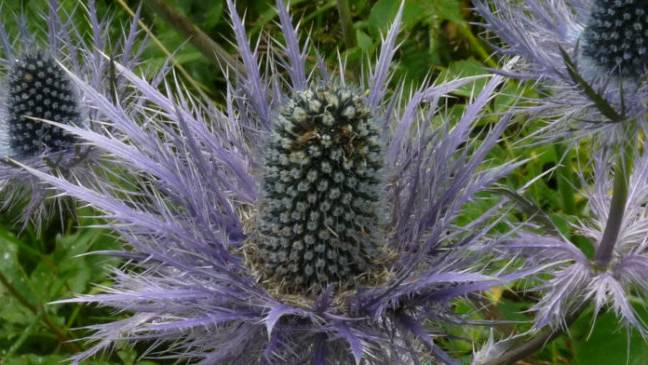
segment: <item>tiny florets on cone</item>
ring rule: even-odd
[[[589,21],[583,35],[583,51],[585,55],[593,59],[599,66],[623,75],[632,76],[641,76],[648,67],[648,3],[644,0],[598,0],[594,3]]]
[[[80,125],[80,116],[77,93],[65,72],[57,63],[51,55],[44,51],[38,50],[24,53],[10,71],[7,84],[8,88],[7,111],[8,116],[7,125],[10,147],[15,153],[23,155],[33,154],[46,149],[55,151],[65,149],[75,142],[75,137],[58,127],[48,124],[40,119],[62,123]]]
[[[379,136],[379,126],[365,104],[364,97],[358,91],[345,87],[338,88],[328,85],[295,92],[275,117],[272,135],[266,150],[265,170],[259,209],[260,232],[253,240],[259,249],[261,277],[277,280],[288,291],[319,290],[333,283],[349,283],[355,278],[368,272],[381,255],[382,239],[380,209],[383,159]]]

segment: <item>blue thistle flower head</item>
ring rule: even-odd
[[[19,36],[8,35],[4,25],[0,22],[0,65],[5,71],[0,77],[3,87],[0,93],[0,192],[0,209],[6,210],[14,205],[22,208],[18,219],[26,224],[30,220],[35,222],[37,229],[41,226],[40,221],[52,218],[51,212],[72,212],[71,200],[59,199],[45,200],[50,194],[47,187],[20,165],[25,165],[48,173],[65,175],[83,180],[92,174],[99,158],[97,150],[79,143],[77,137],[61,128],[59,124],[71,125],[86,128],[94,128],[96,113],[83,102],[84,96],[73,81],[74,77],[80,78],[93,85],[96,91],[128,101],[121,79],[111,79],[109,63],[101,53],[114,54],[115,58],[127,65],[135,66],[138,53],[134,48],[137,30],[133,23],[122,40],[117,40],[112,51],[106,50],[109,46],[105,30],[108,20],[99,20],[93,1],[88,2],[87,6],[75,8],[72,13],[63,15],[57,0],[50,0],[46,11],[41,15],[46,24],[36,33],[31,33],[27,28],[28,21],[24,15],[14,17],[18,20]],[[90,38],[75,26],[73,19],[81,16],[87,19],[93,32]]]
[[[79,97],[65,72],[50,55],[40,49],[35,51],[24,53],[9,72],[7,86],[9,93],[6,103],[7,111],[7,117],[4,122],[7,126],[10,148],[18,155],[34,155],[46,150],[59,151],[71,147],[75,141],[74,136],[53,125],[47,124],[42,120],[51,120],[58,123],[74,124],[80,126],[82,122],[79,107]]]
[[[462,208],[479,192],[516,168],[515,164],[488,168],[481,165],[509,123],[505,119],[493,125],[481,141],[469,138],[503,80],[502,76],[493,76],[482,91],[468,102],[463,116],[453,124],[444,120],[443,96],[478,78],[459,79],[434,86],[426,83],[406,97],[401,89],[386,93],[402,11],[402,7],[383,42],[376,64],[359,85],[348,85],[344,79],[334,80],[320,57],[314,70],[308,73],[307,48],[302,48],[285,5],[279,0],[277,6],[284,43],[272,42],[264,65],[258,61],[233,2],[227,2],[244,71],[234,71],[222,109],[188,94],[179,83],[163,92],[119,63],[116,69],[148,103],[133,111],[122,109],[88,83],[76,79],[78,87],[115,132],[108,136],[71,125],[58,125],[109,154],[133,178],[102,179],[86,184],[30,169],[32,173],[69,195],[82,200],[106,213],[107,228],[115,230],[131,249],[110,254],[128,258],[129,264],[114,273],[115,284],[106,293],[61,301],[97,303],[130,313],[125,319],[95,326],[95,346],[73,358],[77,363],[112,347],[119,341],[149,341],[149,352],[202,364],[234,363],[239,364],[290,363],[336,364],[357,363],[395,364],[425,361],[457,363],[433,342],[441,324],[462,320],[451,312],[451,300],[514,278],[517,274],[492,276],[488,252],[495,240],[485,237],[496,220],[492,209],[463,227],[457,227]]]
[[[381,206],[384,186],[382,172],[384,158],[380,138],[381,127],[378,120],[372,116],[361,93],[348,87],[335,87],[331,85],[320,85],[294,93],[273,119],[272,135],[265,152],[265,162],[258,215],[259,230],[250,243],[258,248],[259,269],[264,277],[272,278],[289,290],[310,289],[320,290],[333,283],[346,282],[370,271],[378,264],[385,248],[384,235],[381,231],[385,221]]]
[[[523,110],[536,118],[544,118],[549,121],[537,134],[543,139],[551,140],[561,137],[579,138],[588,135],[597,135],[604,144],[617,144],[624,139],[623,128],[632,120],[640,121],[634,125],[645,128],[645,117],[648,107],[645,101],[648,97],[648,83],[646,79],[648,64],[646,45],[648,41],[648,4],[639,0],[564,0],[552,1],[532,0],[528,1],[498,0],[491,1],[475,0],[476,9],[485,19],[484,27],[499,38],[494,47],[501,55],[515,56],[520,59],[514,72],[506,72],[506,75],[523,80],[540,81],[548,86],[545,98],[531,101],[533,105]]]

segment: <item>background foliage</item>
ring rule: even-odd
[[[110,284],[110,268],[119,265],[119,260],[100,256],[84,256],[89,251],[117,249],[121,246],[108,232],[97,229],[78,229],[96,223],[91,209],[83,208],[78,221],[71,218],[55,219],[45,226],[40,236],[36,234],[36,227],[14,223],[21,207],[17,206],[0,212],[0,269],[6,281],[0,287],[0,364],[57,364],[86,344],[68,341],[84,337],[83,327],[120,315],[100,308],[68,304],[56,305],[47,303],[81,294],[97,292]],[[392,82],[414,87],[427,77],[439,80],[485,73],[484,67],[497,67],[501,60],[489,57],[491,50],[480,38],[480,28],[472,23],[479,21],[467,0],[407,0],[405,4],[401,45],[397,54]],[[579,190],[581,181],[573,172],[579,161],[585,161],[590,147],[586,139],[569,154],[560,146],[523,147],[519,142],[535,128],[518,122],[507,131],[505,140],[490,154],[494,163],[532,158],[501,184],[510,188],[518,188],[542,175],[527,191],[527,197],[544,209],[566,234],[570,234],[569,220],[588,218]],[[309,33],[313,43],[331,65],[335,66],[338,51],[348,59],[347,79],[352,79],[366,66],[365,61],[375,55],[384,33],[397,11],[400,2],[393,0],[349,0],[352,25],[350,35],[345,40],[335,0],[293,0],[290,7],[294,22],[299,20],[302,31]],[[648,347],[638,334],[617,330],[617,322],[611,313],[594,320],[591,315],[582,316],[572,328],[570,337],[562,337],[525,362],[529,364],[648,364]],[[191,44],[156,12],[150,1],[144,0],[142,6],[142,24],[150,34],[140,72],[152,73],[163,65],[171,54],[177,72],[191,88],[200,89],[217,103],[223,95],[223,77],[218,67]],[[170,4],[236,58],[236,51],[229,41],[233,38],[226,14],[224,0],[170,0]],[[525,293],[521,287],[499,288],[484,296],[478,309],[457,302],[457,309],[471,314],[478,319],[507,319],[528,322],[531,318],[525,311],[534,302],[533,293]],[[273,4],[265,1],[237,0],[238,11],[246,11],[246,24],[252,36],[259,38],[259,52],[266,52],[272,37],[279,37]],[[34,21],[27,25],[36,32],[47,0],[6,0],[1,3],[1,19],[10,34],[18,31],[14,15],[21,12]],[[100,14],[113,13],[116,21],[110,31],[117,37],[140,3],[132,0],[97,1]],[[464,328],[457,339],[442,340],[456,355],[468,360],[473,349],[470,338],[488,339],[490,328]],[[535,92],[531,86],[511,83],[491,105],[492,117],[483,120],[484,127],[497,119],[497,113],[507,108],[521,95],[529,95]],[[140,360],[143,348],[120,348],[113,355],[97,360],[92,364],[149,364],[162,363]],[[457,92],[448,113],[448,119],[460,115],[466,100],[481,87],[480,82]],[[84,4],[74,0],[60,0],[62,13]],[[480,214],[480,203],[476,202],[466,210],[464,220]],[[505,334],[514,334],[513,326],[503,325],[492,329]],[[587,250],[592,248],[583,238],[574,237]],[[82,18],[74,21],[80,27],[88,27]],[[527,329],[530,324],[522,324],[517,330]],[[519,215],[512,218],[522,220],[525,216]]]

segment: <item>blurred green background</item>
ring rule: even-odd
[[[0,364],[56,364],[89,345],[83,341],[69,342],[89,335],[84,326],[118,318],[122,315],[102,308],[72,304],[48,304],[52,301],[100,291],[111,284],[110,268],[120,264],[119,260],[100,256],[78,256],[89,251],[119,249],[119,242],[106,230],[77,228],[98,223],[89,207],[81,209],[78,220],[55,218],[43,227],[41,236],[32,224],[23,229],[16,221],[21,206],[0,211],[0,270],[4,277],[0,290]],[[426,77],[439,80],[486,73],[485,67],[495,68],[502,62],[482,39],[481,29],[475,23],[480,21],[467,0],[407,0],[404,5],[403,26],[399,39],[401,43],[393,65],[393,86],[403,82],[407,90],[416,87]],[[348,0],[350,22],[344,23],[338,12],[338,1],[317,1],[295,0],[289,3],[293,22],[299,22],[303,42],[307,33],[332,70],[336,68],[338,50],[347,60],[346,78],[353,79],[375,56],[400,3],[395,0]],[[572,234],[567,223],[588,217],[579,188],[582,181],[573,173],[579,160],[586,161],[590,145],[587,139],[566,155],[561,166],[558,162],[566,150],[560,146],[523,147],[517,142],[533,131],[534,127],[516,123],[506,133],[506,139],[490,154],[491,163],[533,158],[501,184],[517,189],[541,174],[548,172],[528,189],[526,197],[542,207],[568,236]],[[132,13],[141,5],[142,35],[148,33],[149,38],[139,71],[151,74],[162,67],[172,53],[175,70],[190,90],[200,89],[218,104],[224,93],[224,77],[219,67],[161,15],[158,1],[106,0],[95,3],[100,15],[115,17],[109,32],[117,38],[132,20]],[[540,352],[519,364],[648,364],[648,346],[636,333],[619,330],[614,315],[606,314],[595,320],[587,313],[572,327],[571,334],[549,344]],[[166,4],[194,24],[235,58],[237,54],[224,0],[169,0]],[[535,302],[534,294],[524,293],[521,284],[486,293],[482,309],[474,312],[473,317],[531,321],[532,315],[524,312]],[[273,37],[280,37],[274,4],[266,1],[236,1],[238,10],[246,15],[246,28],[253,39],[259,39],[259,53],[265,52]],[[37,32],[42,23],[41,12],[47,8],[47,0],[4,0],[1,4],[1,19],[9,34],[17,34],[18,28],[14,15],[23,12],[32,31]],[[468,361],[476,344],[488,338],[490,328],[473,327],[460,330],[457,339],[439,341],[456,356]],[[160,364],[177,362],[141,360],[139,356],[147,344],[133,346],[122,345],[112,354],[97,358],[92,364]],[[497,113],[508,108],[519,95],[535,95],[532,87],[511,82],[490,105],[493,115],[482,120],[485,127],[497,119]],[[461,115],[465,104],[482,84],[476,83],[455,93],[447,116],[451,119]],[[464,221],[479,214],[488,205],[479,201],[466,208]],[[64,14],[85,3],[74,0],[60,0],[60,13]],[[73,22],[91,36],[87,21],[80,11]],[[503,335],[515,334],[513,327],[504,325],[492,329]],[[456,303],[458,311],[475,311],[464,303]],[[580,237],[572,237],[587,251],[590,245]],[[530,327],[528,323],[516,327],[519,332]],[[515,214],[512,219],[525,220],[524,214]]]

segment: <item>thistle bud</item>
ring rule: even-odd
[[[261,257],[263,276],[281,282],[285,289],[294,291],[305,290],[317,291],[329,284],[350,282],[356,277],[368,272],[380,254],[384,235],[381,231],[380,207],[382,184],[381,172],[383,160],[379,137],[379,126],[366,107],[363,96],[353,89],[320,86],[295,93],[274,119],[274,129],[266,151],[265,171],[259,208],[260,236],[256,243]]]
[[[623,76],[642,76],[648,68],[648,2],[644,0],[596,0],[593,5],[588,24],[583,34],[583,53],[600,66]]]
[[[69,147],[75,140],[74,136],[70,135],[60,128],[47,123],[41,120],[47,120],[62,123],[80,125],[80,116],[78,102],[78,97],[71,81],[50,54],[41,50],[24,53],[10,70],[8,79],[7,124],[10,148],[19,155],[27,155],[34,154],[47,149],[57,151]]]

